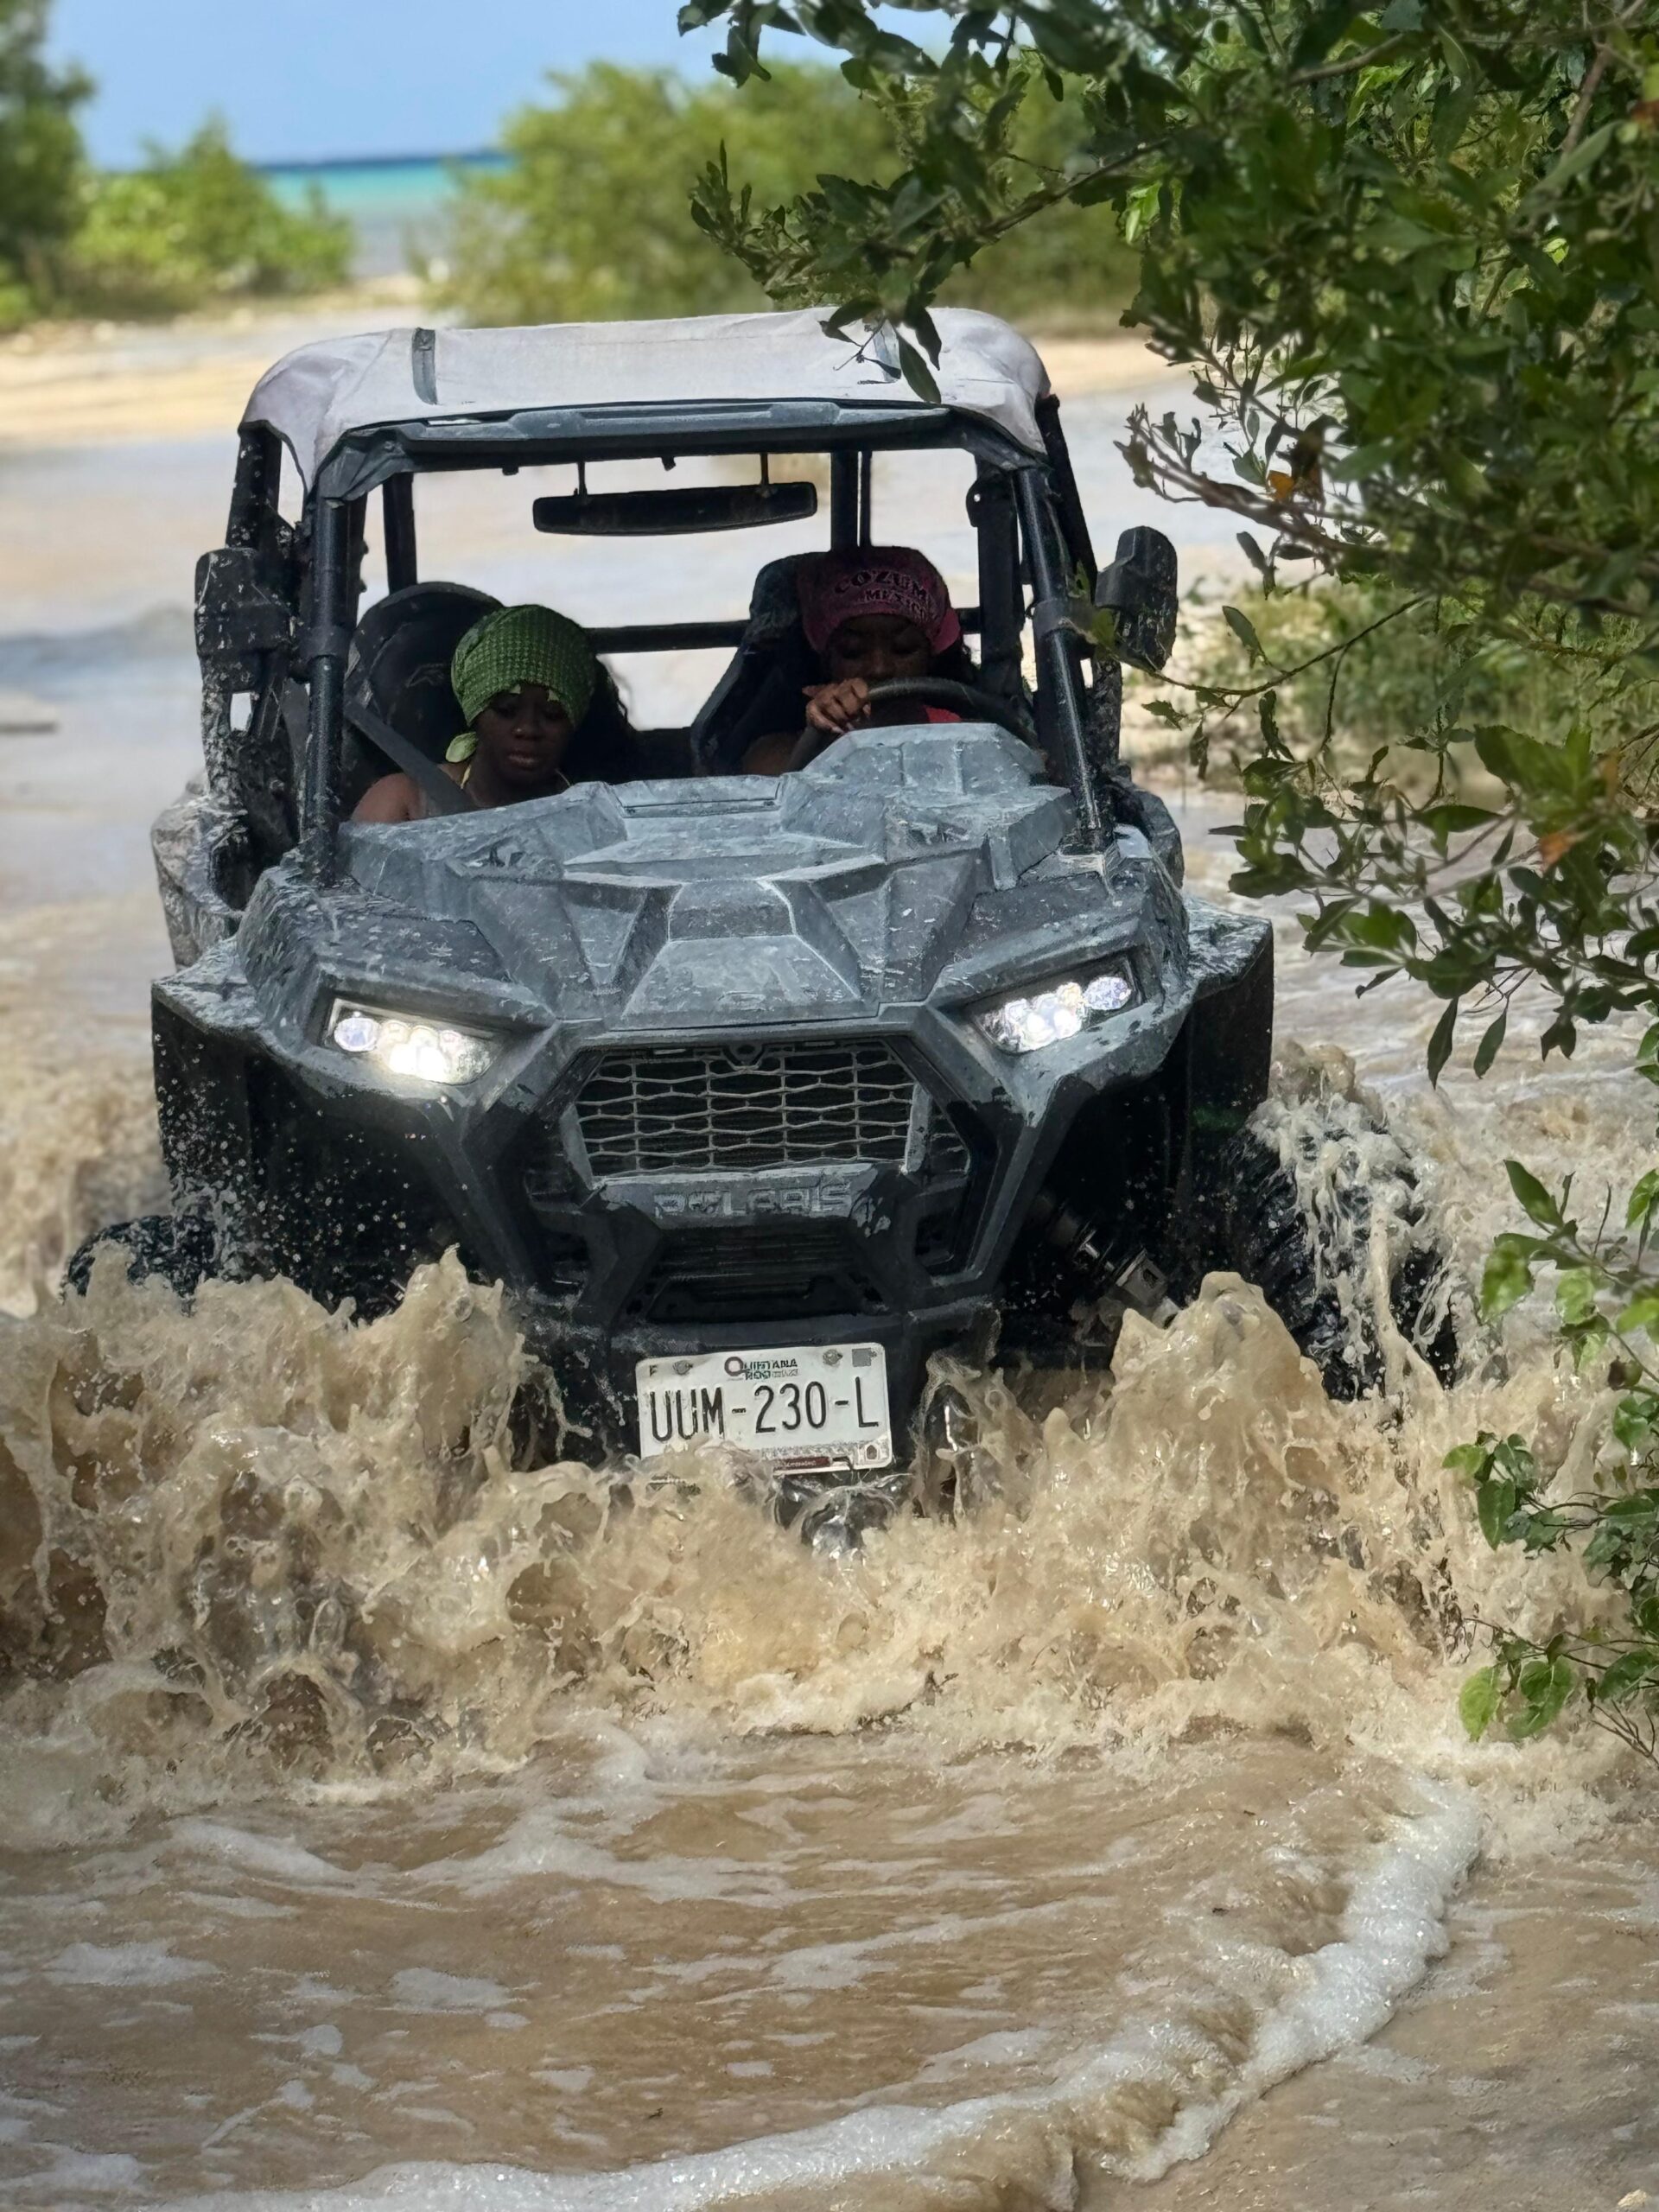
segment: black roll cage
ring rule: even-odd
[[[367,498],[380,491],[387,588],[396,590],[419,579],[413,486],[417,474],[642,459],[808,453],[830,455],[830,543],[837,548],[870,543],[872,461],[876,452],[957,447],[975,455],[980,468],[969,503],[980,552],[980,605],[960,610],[964,629],[979,633],[986,687],[1018,691],[1026,583],[1030,587],[1039,734],[1074,796],[1079,845],[1102,850],[1109,836],[1103,784],[1116,763],[1116,716],[1090,713],[1082,663],[1088,642],[1096,563],[1054,398],[1039,401],[1040,458],[982,419],[946,408],[805,400],[537,410],[501,416],[457,416],[391,425],[347,435],[322,465],[295,531],[277,513],[283,444],[265,425],[242,430],[224,556],[207,556],[198,576],[198,643],[203,666],[203,740],[210,780],[232,798],[236,741],[278,715],[288,678],[302,676],[309,694],[298,830],[310,866],[325,877],[334,873],[347,657],[356,625]],[[602,653],[737,647],[748,627],[745,617],[714,621],[612,626],[590,633]],[[212,563],[227,559],[235,608],[209,607]],[[254,697],[248,732],[232,729],[231,696],[243,690]],[[1114,687],[1116,664],[1101,664]]]

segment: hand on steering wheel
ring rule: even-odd
[[[806,728],[829,738],[839,737],[865,722],[872,689],[865,677],[855,677],[806,686]]]
[[[1023,708],[984,688],[954,679],[931,677],[890,680],[869,688],[868,706],[874,709],[886,702],[937,706],[954,713],[965,721],[990,721],[1029,747],[1039,750],[1038,736]]]

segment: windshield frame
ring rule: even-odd
[[[831,543],[868,543],[870,456],[878,451],[965,449],[977,460],[981,479],[1001,476],[1012,485],[1023,554],[1019,572],[1030,593],[1029,622],[1036,661],[1038,725],[1046,752],[1076,802],[1079,844],[1100,851],[1108,837],[1090,753],[1083,659],[1089,604],[1073,594],[1076,582],[1090,582],[1093,562],[1055,407],[1045,410],[1041,456],[987,421],[957,409],[908,404],[792,400],[554,409],[395,423],[351,434],[331,454],[307,496],[302,534],[309,543],[308,613],[299,655],[308,686],[308,711],[301,814],[302,842],[317,874],[336,873],[346,664],[360,597],[360,545],[365,499],[377,488],[384,493],[389,586],[414,582],[418,569],[411,492],[416,476],[604,461],[740,454],[828,454],[832,466]],[[605,653],[737,645],[747,624],[736,617],[719,623],[609,626],[593,632],[597,650]],[[967,608],[965,627],[977,627],[982,610]]]

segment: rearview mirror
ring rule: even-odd
[[[540,532],[615,537],[649,536],[718,531],[807,520],[817,514],[818,503],[817,487],[810,481],[761,482],[733,486],[677,487],[608,493],[577,493],[536,499],[532,510],[533,525]]]
[[[1095,595],[1096,608],[1116,616],[1109,650],[1114,658],[1154,674],[1163,670],[1173,645],[1179,609],[1178,562],[1174,546],[1163,533],[1147,525],[1124,531],[1119,538],[1116,560],[1099,573]]]

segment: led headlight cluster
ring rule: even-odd
[[[1097,965],[1071,976],[1053,978],[1019,994],[988,1001],[974,1010],[971,1018],[981,1033],[997,1049],[1011,1054],[1026,1054],[1073,1038],[1131,1003],[1137,995],[1133,975],[1126,961]]]
[[[472,1082],[486,1071],[500,1051],[500,1039],[484,1033],[341,1001],[335,1003],[327,1027],[327,1040],[342,1052],[366,1060],[381,1073],[396,1078],[450,1086]]]

